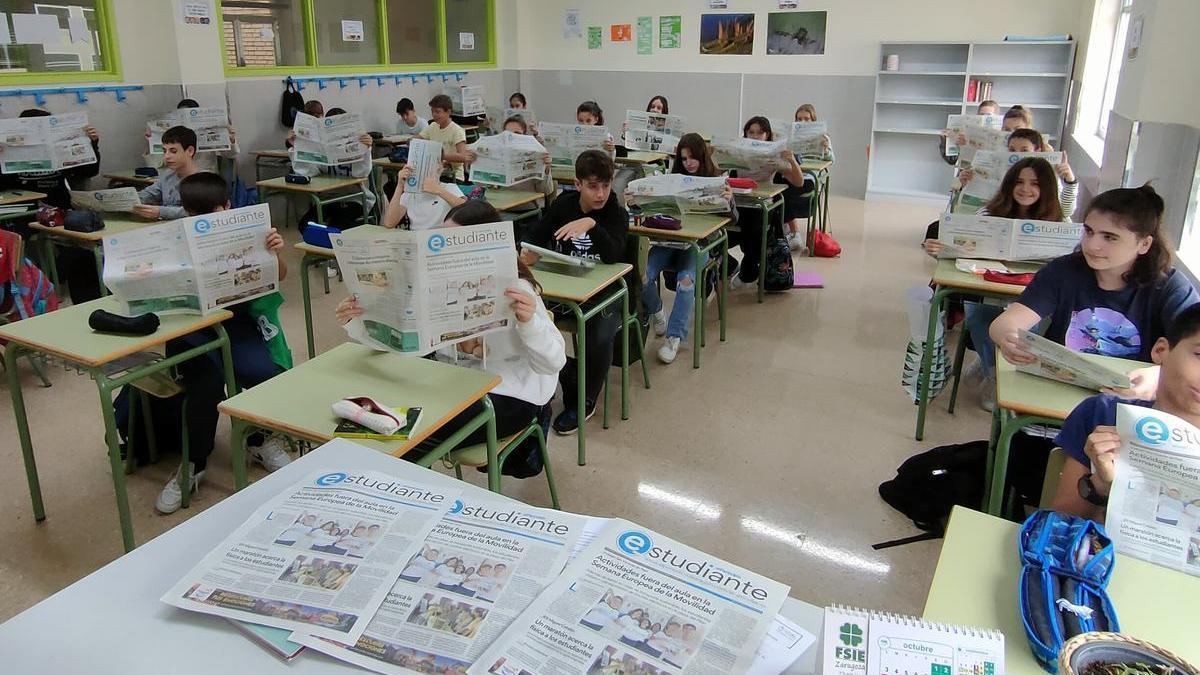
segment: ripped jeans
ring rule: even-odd
[[[670,269],[676,272],[676,287],[674,303],[670,314],[666,336],[671,337],[686,338],[692,319],[695,301],[695,277],[691,251],[687,249],[681,249],[655,245],[650,248],[647,260],[647,277],[642,289],[642,300],[647,312],[652,314],[662,309],[663,305],[657,282],[659,276],[664,269]]]

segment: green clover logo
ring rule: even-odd
[[[842,642],[847,646],[854,647],[859,646],[862,642],[862,630],[858,625],[847,622],[842,625],[839,630],[839,636]]]

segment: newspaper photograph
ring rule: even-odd
[[[543,160],[547,150],[533,136],[504,131],[499,134],[482,137],[467,147],[476,153],[476,159],[470,166],[470,178],[472,182],[501,186],[510,186],[525,180],[542,178],[547,170]]]
[[[351,338],[374,349],[421,357],[442,347],[514,327],[516,319],[505,291],[517,281],[517,254],[511,221],[473,226],[414,231],[361,227],[350,233],[332,237],[333,248],[349,291],[355,294],[365,313],[360,318],[345,325]]]
[[[598,150],[605,151],[605,144],[611,135],[606,127],[574,124],[563,124],[539,122],[538,127],[540,140],[545,148],[551,155],[553,167],[574,168],[575,160],[586,150]]]
[[[151,312],[160,314],[205,313],[262,296],[279,290],[278,260],[266,247],[266,238],[271,227],[269,205],[259,204],[246,207],[173,221],[104,237],[104,282],[130,315]]]
[[[827,122],[820,121],[812,122],[795,122],[789,127],[788,146],[799,157],[805,156],[812,157],[821,157],[825,155],[823,141],[828,132],[827,127]]]
[[[1117,408],[1117,430],[1122,443],[1115,461],[1115,477],[1110,492],[1105,525],[1117,552],[1200,577],[1200,429],[1173,415],[1154,409],[1120,403]]]
[[[500,496],[462,496],[452,505],[404,567],[382,605],[357,642],[349,645],[297,633],[291,639],[334,657],[385,674],[422,673],[465,673],[467,668],[560,573],[587,523],[587,517],[531,507]]]
[[[728,188],[725,177],[714,177],[710,178],[671,173],[649,176],[631,181],[627,187],[627,205],[637,205],[646,213],[665,211],[683,214],[696,213],[729,213],[733,207],[725,198],[725,192]]]
[[[939,227],[939,240],[944,246],[938,258],[984,258],[1005,261],[1022,261],[1047,260],[1071,253],[1079,243],[1082,233],[1082,224],[1060,221],[1044,221],[1002,218],[986,216],[947,213],[942,215]]]
[[[630,150],[637,150],[670,153],[674,151],[681,137],[686,133],[687,119],[682,116],[661,114],[628,110],[626,116],[626,127],[623,144]]]
[[[317,118],[298,111],[293,128],[295,133],[294,148],[296,161],[327,165],[334,165],[348,163],[359,159],[371,151],[358,140],[365,131],[365,126],[359,113],[348,113],[322,118]]]
[[[123,187],[98,190],[69,190],[72,208],[100,212],[132,212],[133,207],[140,204],[140,200],[137,189],[133,187]]]
[[[451,87],[446,93],[450,96],[455,114],[462,116],[471,116],[484,115],[486,111],[486,105],[484,97],[484,87],[476,84],[471,86]]]
[[[442,169],[442,164],[441,160],[443,149],[441,142],[415,138],[408,142],[409,152],[405,166],[410,169],[410,175],[405,184],[405,191],[410,193],[423,192],[423,186],[428,178],[439,179]]]
[[[564,571],[468,669],[469,675],[519,675],[524,672],[551,675],[621,672],[638,672],[660,674],[745,672],[754,660],[756,651],[788,593],[788,587],[705,554],[624,520],[613,519]]]
[[[461,493],[456,490],[397,478],[383,473],[345,471],[313,473],[261,507],[161,597],[164,602],[184,609],[301,632],[350,643],[358,640],[409,560],[422,549],[425,538]]]
[[[973,115],[950,114],[947,118],[945,130],[945,147],[947,156],[955,156],[959,155],[958,134],[965,134],[965,128],[972,125],[998,129],[1002,127],[1002,115]]]
[[[1007,144],[1009,133],[1000,128],[995,128],[973,124],[964,126],[964,132],[966,143],[959,148],[957,167],[960,170],[971,167],[976,153],[980,151],[993,151],[1002,153],[1007,152]]]
[[[1094,358],[1090,358],[1063,345],[1059,344],[1027,330],[1022,329],[1017,332],[1020,339],[1037,360],[1031,364],[1019,364],[1015,366],[1018,371],[1096,391],[1104,389],[1128,389],[1131,383],[1127,374],[1107,366]]]
[[[195,131],[197,138],[197,152],[225,151],[231,149],[231,141],[228,128],[229,122],[227,109],[222,107],[210,107],[208,108],[186,108],[174,110],[148,121],[147,126],[151,134],[149,141],[150,154],[163,154],[162,133],[175,126],[185,126]]]
[[[78,112],[58,115],[0,120],[0,144],[4,151],[0,156],[0,173],[17,173],[55,171],[82,165],[93,164],[98,161],[90,139],[86,136],[85,129],[89,124],[87,113]]]
[[[783,169],[787,167],[779,156],[786,146],[788,141],[763,141],[746,138],[720,138],[714,137],[712,143],[713,159],[722,170],[752,171],[756,172],[765,169]]]

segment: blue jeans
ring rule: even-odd
[[[964,301],[965,312],[964,327],[970,336],[975,350],[978,355],[981,366],[986,374],[992,375],[995,367],[995,346],[989,335],[990,324],[1002,313],[1004,308],[999,306],[970,301]]]
[[[696,283],[691,251],[661,246],[652,246],[649,251],[647,261],[647,277],[642,290],[642,300],[648,313],[655,313],[662,309],[663,305],[657,281],[663,269],[672,269],[676,275],[676,285],[675,298],[668,322],[667,337],[686,338],[694,309]]]

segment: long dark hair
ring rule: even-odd
[[[1139,188],[1120,188],[1107,191],[1092,199],[1082,218],[1086,220],[1090,214],[1096,212],[1110,214],[1139,239],[1152,237],[1151,247],[1147,252],[1138,256],[1133,265],[1122,277],[1128,283],[1147,284],[1156,282],[1163,278],[1171,268],[1173,263],[1172,253],[1164,238],[1161,225],[1165,206],[1162,198],[1148,182]]]
[[[743,137],[748,137],[748,134],[751,127],[756,125],[765,130],[767,141],[773,141],[773,134],[770,122],[765,116],[753,116],[745,124],[743,128]]]
[[[577,116],[582,113],[586,112],[591,114],[596,120],[596,126],[602,126],[605,124],[602,110],[596,101],[586,101],[577,106]]]
[[[1058,183],[1053,168],[1047,160],[1037,157],[1027,157],[1020,160],[1008,169],[996,194],[984,207],[989,215],[1006,218],[1026,218],[1036,220],[1061,221],[1065,218],[1059,202]],[[1022,171],[1027,168],[1031,169],[1035,174],[1040,192],[1039,200],[1024,213],[1021,206],[1014,199],[1013,192]]]
[[[688,133],[680,138],[672,165],[672,173],[701,176],[702,177],[715,177],[721,175],[719,170],[712,158],[711,148],[698,133]],[[690,174],[685,170],[682,152],[686,148],[691,157],[700,160],[700,166],[694,174]]]
[[[667,98],[660,94],[652,97],[647,104],[646,112],[650,112],[653,104],[656,99],[662,103],[662,110],[661,114],[665,115],[669,115],[669,106]]]
[[[499,222],[503,220],[499,212],[488,202],[478,199],[471,199],[450,209],[445,217],[445,221],[451,221],[459,226],[467,226]],[[540,285],[535,279],[531,270],[518,257],[517,264],[519,278],[523,279],[531,284],[539,295],[543,292]]]

